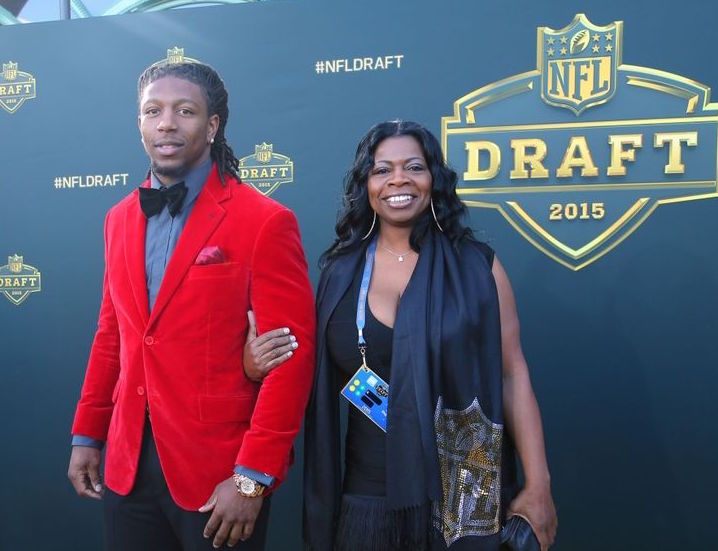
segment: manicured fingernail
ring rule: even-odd
[[[102,486],[101,484],[97,484],[94,489],[95,489],[96,492],[99,493],[102,491]]]
[[[290,335],[290,337],[289,337],[291,342],[292,342],[296,341],[296,337],[294,335]]]
[[[286,336],[287,333],[288,335],[290,331],[289,328],[285,328],[287,327],[283,328],[283,332]]]
[[[293,349],[296,349],[298,347],[298,343],[297,342],[293,342],[291,346],[292,346]]]
[[[290,351],[288,352],[287,353],[287,357],[290,357],[294,354],[292,353],[294,352]]]

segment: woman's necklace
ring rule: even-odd
[[[414,249],[409,249],[407,252],[403,253],[398,253],[394,251],[383,245],[380,245],[382,249],[386,250],[386,251],[397,258],[398,262],[403,262],[405,256],[416,252],[412,250]]]

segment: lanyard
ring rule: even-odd
[[[357,305],[356,323],[358,334],[358,347],[362,357],[362,365],[367,368],[366,359],[366,350],[367,344],[363,335],[363,331],[365,324],[367,297],[372,273],[376,247],[376,237],[370,244],[366,252],[366,257],[364,269]]]

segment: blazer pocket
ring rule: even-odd
[[[217,278],[236,277],[249,269],[243,263],[233,262],[219,263],[199,265],[192,265],[189,269],[187,277],[189,280],[211,278]]]
[[[199,417],[202,422],[213,423],[247,422],[251,417],[256,400],[255,395],[246,395],[223,396],[211,396],[199,395]]]

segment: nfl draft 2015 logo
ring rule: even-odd
[[[41,273],[33,266],[24,264],[24,257],[17,254],[8,257],[8,264],[0,267],[0,293],[4,294],[9,301],[17,306],[23,303],[31,293],[40,292],[42,287],[41,282]]]
[[[36,97],[36,82],[34,76],[29,73],[19,70],[17,62],[9,61],[6,63],[2,63],[2,72],[0,72],[0,107],[11,114],[15,113],[26,101]]]
[[[622,21],[603,26],[594,25],[584,14],[577,14],[570,24],[558,30],[540,26],[537,35],[537,68],[478,88],[455,101],[452,115],[442,118],[442,145],[446,159],[461,175],[457,193],[469,207],[497,209],[518,233],[550,258],[573,270],[580,270],[606,254],[630,236],[660,204],[717,197],[718,104],[710,102],[710,89],[688,78],[655,69],[622,64]]]
[[[241,181],[250,184],[258,191],[267,196],[273,193],[280,185],[293,182],[294,178],[294,163],[288,156],[275,152],[273,144],[263,142],[255,146],[255,153],[238,159],[238,170]]]

